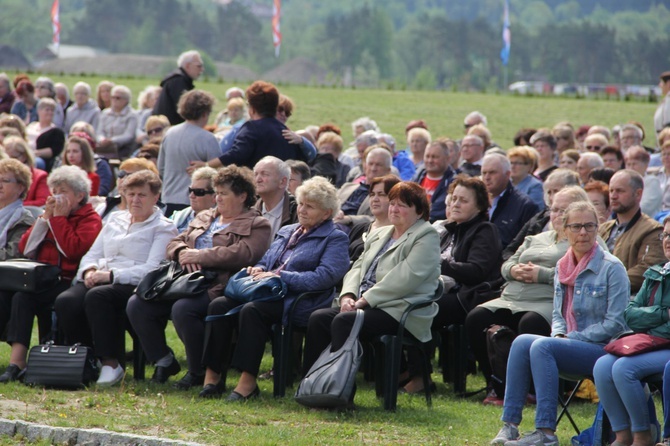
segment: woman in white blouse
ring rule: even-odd
[[[125,353],[118,348],[118,334],[125,324],[125,305],[143,276],[156,267],[165,258],[167,243],[178,234],[173,222],[165,217],[157,206],[162,182],[154,172],[143,170],[127,176],[124,181],[122,193],[127,200],[127,210],[113,213],[91,248],[81,260],[74,286],[59,295],[54,304],[59,324],[69,344],[77,342],[95,347],[95,353],[101,360],[103,366],[97,384],[102,385],[112,385],[123,379],[124,371],[117,360]],[[81,321],[88,321],[88,325]]]

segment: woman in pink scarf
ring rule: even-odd
[[[502,419],[504,426],[490,444],[510,446],[527,446],[531,445],[558,446],[558,439],[555,435],[559,372],[576,376],[591,376],[595,361],[605,354],[603,347],[626,328],[623,316],[630,294],[630,284],[624,267],[620,261],[597,244],[598,215],[594,207],[588,202],[574,202],[566,209],[563,222],[570,246],[565,256],[557,262],[551,337],[524,334],[516,338],[512,346],[508,362],[507,381]],[[535,386],[537,401],[535,423],[536,431],[519,439],[519,424],[532,377]]]

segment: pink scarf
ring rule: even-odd
[[[557,263],[558,277],[561,284],[566,286],[562,307],[562,315],[566,321],[568,333],[577,330],[577,324],[573,310],[573,300],[574,286],[578,275],[583,271],[594,256],[597,249],[597,245],[595,242],[593,246],[578,263],[571,246],[567,252]]]

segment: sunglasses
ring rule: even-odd
[[[152,160],[150,159],[157,158],[149,153],[139,153],[137,156],[137,158],[142,158],[148,160]]]
[[[192,193],[197,197],[202,197],[209,194],[214,194],[214,190],[212,189],[194,188],[188,187],[189,194]]]
[[[124,170],[119,170],[117,174],[117,178],[123,178],[128,175],[130,173]]]
[[[602,148],[600,146],[588,145],[586,147],[587,150],[592,151],[598,151]]]
[[[147,133],[148,135],[157,134],[161,133],[164,129],[163,127],[158,127],[148,130]]]

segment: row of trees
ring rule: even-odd
[[[269,17],[252,13],[250,0],[235,0],[225,4],[202,0],[71,0],[61,3],[62,43],[96,46],[117,52],[173,56],[186,49],[197,47],[212,59],[241,64],[261,73],[298,56],[310,58],[332,73],[332,80],[351,76],[358,84],[381,85],[388,83],[405,84],[425,88],[485,88],[501,86],[502,70],[499,54],[502,43],[500,17],[503,0],[471,0],[464,2],[436,0],[343,0],[336,2],[315,2],[311,0],[284,0],[282,23],[283,41],[280,58],[274,58]],[[509,69],[509,81],[535,79],[553,82],[607,82],[652,83],[660,72],[670,68],[670,35],[663,26],[670,26],[670,12],[662,5],[656,6],[653,0],[638,0],[634,9],[626,12],[605,10],[596,0],[512,0],[512,48]],[[50,41],[47,2],[40,0],[4,0],[6,14],[0,15],[0,43],[16,44],[30,55]],[[608,8],[620,7],[624,0],[604,2]],[[574,19],[588,13],[589,20]],[[496,17],[481,16],[479,10]]]

